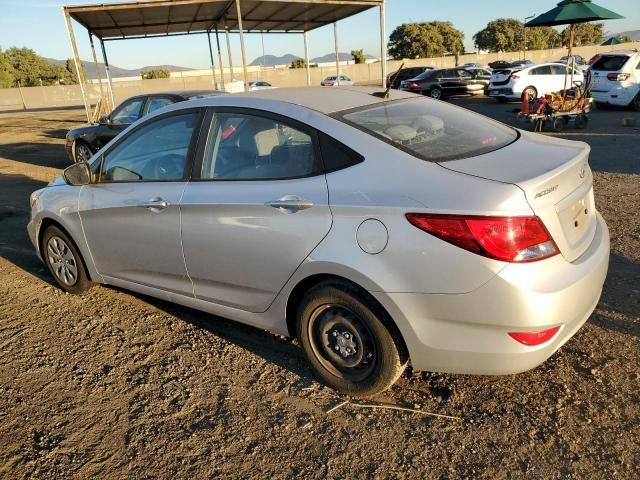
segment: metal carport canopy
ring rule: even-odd
[[[95,36],[104,40],[122,38],[139,37],[210,31],[217,26],[226,27],[231,31],[260,32],[284,32],[301,33],[325,26],[383,4],[383,0],[241,0],[237,10],[235,0],[169,0],[167,1],[149,1],[107,4],[70,6],[65,7],[66,12]]]
[[[105,42],[130,39],[180,35],[207,34],[209,45],[213,81],[216,85],[216,77],[210,32],[215,31],[223,89],[224,79],[218,29],[223,29],[226,36],[230,70],[233,78],[233,64],[229,36],[229,32],[238,32],[240,37],[245,86],[248,82],[246,55],[243,33],[294,33],[303,34],[307,77],[307,85],[311,83],[307,32],[333,23],[337,82],[340,83],[340,65],[336,22],[375,7],[380,7],[380,46],[382,79],[383,87],[386,75],[386,42],[384,0],[150,0],[137,2],[65,6],[63,11],[88,119],[90,115],[81,76],[79,56],[71,21],[71,17],[88,30],[97,73],[98,69],[93,37],[100,39],[111,103],[113,108],[113,92],[105,46]],[[101,93],[102,84],[99,77]]]

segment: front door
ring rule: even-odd
[[[331,225],[327,184],[321,169],[316,139],[313,131],[290,120],[242,109],[226,109],[215,113],[209,133],[199,179],[188,183],[181,204],[183,245],[188,272],[194,284],[196,298],[253,312],[265,311],[293,273],[328,232]]]
[[[192,286],[186,272],[181,248],[179,202],[186,185],[185,171],[189,169],[189,160],[194,132],[198,129],[200,115],[197,110],[175,112],[152,119],[129,134],[103,155],[95,167],[97,182],[81,188],[79,208],[84,232],[97,269],[108,283],[110,279],[123,280],[180,294],[193,295]]]
[[[127,100],[117,107],[108,117],[106,123],[101,123],[96,131],[96,147],[100,148],[105,145],[125,129],[140,118],[142,114],[145,102],[145,97],[134,97]]]

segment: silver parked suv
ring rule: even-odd
[[[95,282],[125,288],[298,338],[317,375],[330,386],[353,395],[371,395],[392,386],[410,360],[414,369],[473,374],[509,374],[533,368],[549,357],[575,333],[595,309],[606,274],[610,252],[607,225],[595,208],[588,145],[519,131],[469,111],[427,98],[392,90],[389,100],[375,88],[315,88],[268,90],[188,101],[162,109],[136,122],[87,161],[73,165],[47,187],[32,193],[29,234],[37,251],[62,289],[78,294]]]

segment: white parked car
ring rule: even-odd
[[[499,69],[493,71],[489,88],[489,96],[494,97],[499,101],[514,100],[520,99],[525,91],[534,98],[553,92],[559,91],[566,88],[571,88],[571,67],[560,63],[547,63],[529,66],[521,69]],[[573,82],[584,82],[584,76],[582,72],[576,69],[573,76]]]
[[[248,87],[248,91],[251,91],[269,89],[276,88],[268,82],[259,80],[255,81],[249,82]]]
[[[590,69],[592,76],[592,96],[597,104],[608,104],[624,106],[632,106],[640,112],[640,51],[617,51],[601,55],[599,59],[594,62]]]
[[[339,81],[337,80],[337,76],[333,75],[327,77],[321,82],[321,86],[335,86],[339,85],[344,86],[351,86],[355,84],[350,78],[345,75],[340,75]]]

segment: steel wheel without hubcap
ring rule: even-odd
[[[47,259],[56,278],[64,284],[70,287],[76,284],[78,280],[78,268],[77,261],[73,253],[65,241],[61,238],[57,236],[52,236],[47,243]]]
[[[84,162],[88,161],[92,155],[91,151],[87,145],[81,142],[75,144],[75,160],[77,163]]]
[[[358,382],[367,378],[375,369],[377,357],[375,343],[372,335],[364,322],[354,313],[346,307],[336,304],[327,304],[318,308],[312,313],[309,323],[309,339],[315,355],[322,365],[334,375],[353,382]]]

